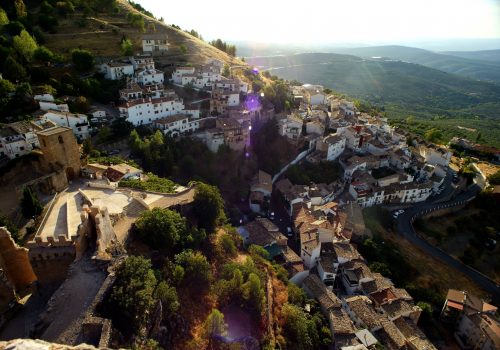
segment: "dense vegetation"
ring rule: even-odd
[[[305,161],[299,164],[291,165],[286,172],[285,175],[293,184],[304,185],[308,185],[312,182],[317,184],[322,183],[330,184],[342,178],[342,168],[338,162],[328,161],[322,161],[318,163],[313,163]]]
[[[234,45],[229,44],[224,41],[221,40],[221,39],[218,39],[211,41],[209,44],[224,52],[233,57],[237,56],[236,55],[236,46]]]
[[[177,186],[174,182],[168,179],[159,177],[151,173],[146,174],[147,178],[143,180],[139,179],[124,179],[119,182],[119,186],[124,187],[133,188],[141,190],[148,191],[164,193],[174,193]]]
[[[261,125],[254,125],[251,132],[251,137],[252,149],[256,156],[259,168],[260,169],[272,175],[273,175],[279,172],[283,166],[293,159],[295,152],[293,148],[284,136],[279,135],[277,121],[273,118]]]

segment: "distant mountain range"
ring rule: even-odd
[[[402,46],[377,46],[373,47],[347,48],[332,49],[331,53],[348,54],[366,58],[373,57],[380,57],[420,64],[424,66],[441,70],[445,72],[456,74],[477,80],[490,81],[500,84],[500,50],[496,50],[465,52],[448,52],[438,53],[417,48]]]
[[[428,119],[437,115],[451,117],[467,117],[476,116],[500,119],[500,85],[471,79],[421,65],[400,60],[365,58],[344,54],[318,53],[306,53],[295,55],[247,58],[247,63],[267,69],[273,74],[286,79],[319,84],[355,98],[359,98],[384,107],[396,117],[411,114]],[[382,55],[381,50],[356,49],[358,53],[368,56],[389,56],[391,50],[389,46]]]
[[[492,50],[470,51],[445,51],[440,53],[474,60],[491,61],[497,63],[495,64],[500,64],[500,49],[498,50]]]

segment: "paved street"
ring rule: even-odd
[[[412,227],[411,221],[433,210],[459,205],[464,203],[473,199],[481,189],[478,185],[473,185],[465,191],[456,196],[455,198],[449,201],[438,203],[427,203],[417,204],[411,207],[398,217],[396,224],[397,232],[403,236],[403,237],[429,254],[454,268],[458,271],[464,274],[493,296],[493,302],[500,302],[500,287],[492,280],[471,267],[452,257],[442,250],[434,246],[418,235]]]

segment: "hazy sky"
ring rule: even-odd
[[[159,17],[163,17],[168,24],[176,24],[185,29],[195,29],[207,40],[218,38],[233,41],[248,41],[282,43],[343,43],[347,42],[384,43],[447,38],[500,38],[500,0],[315,0],[253,0],[249,1],[221,0],[174,0],[135,0]]]

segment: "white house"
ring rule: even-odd
[[[137,83],[142,86],[150,85],[163,84],[164,82],[164,74],[162,71],[155,69],[141,69],[143,70],[138,70],[135,75]]]
[[[238,79],[228,79],[224,77],[222,77],[220,81],[215,81],[212,86],[213,86],[214,91],[216,89],[221,89],[246,93],[248,92],[248,84],[245,82],[241,81]]]
[[[324,139],[324,141],[327,145],[328,146],[327,151],[327,159],[328,161],[332,161],[338,158],[342,153],[345,149],[346,145],[346,139],[340,135],[332,134]]]
[[[293,140],[298,140],[302,132],[303,120],[299,117],[294,115],[290,115],[285,119],[280,120],[278,124],[279,126],[279,134]]]
[[[129,58],[131,63],[132,63],[134,70],[145,69],[153,69],[155,68],[155,64],[153,59],[151,55],[140,55]]]
[[[34,123],[26,121],[22,121],[4,125],[0,130],[0,158],[5,157],[12,159],[29,153],[34,149],[39,147],[39,141],[36,132],[42,130],[43,128]]]
[[[46,93],[45,94],[41,94],[37,95],[34,96],[34,100],[39,101],[52,102],[56,101],[55,100],[53,96],[53,95]]]
[[[82,114],[75,114],[67,112],[62,112],[50,110],[41,117],[42,120],[47,120],[51,121],[60,126],[68,127],[72,129],[77,139],[81,141],[90,137],[88,117]]]
[[[101,65],[101,72],[104,73],[106,79],[115,80],[119,80],[125,77],[134,75],[134,67],[131,63],[117,62],[109,62]]]
[[[198,119],[194,119],[188,115],[182,114],[178,114],[166,117],[153,121],[153,127],[160,129],[165,135],[169,135],[174,137],[191,133],[199,129],[200,125],[200,121]]]
[[[156,120],[177,114],[182,114],[184,110],[184,105],[183,100],[177,97],[164,97],[158,98],[137,99],[125,102],[119,106],[120,116],[125,118],[135,125],[149,124]]]
[[[172,74],[172,80],[174,84],[183,85],[183,76],[194,76],[195,71],[195,67],[190,66],[188,67],[177,67],[173,73]]]
[[[168,39],[166,33],[155,33],[153,34],[147,34],[143,35],[142,40],[142,44],[143,52],[148,53],[163,52],[168,51]]]
[[[54,110],[62,112],[69,112],[69,106],[66,104],[56,104],[55,102],[39,101],[40,110],[45,111]]]
[[[451,152],[446,149],[439,147],[435,145],[431,145],[427,146],[419,146],[419,152],[422,157],[424,157],[426,163],[434,165],[448,166],[452,156],[452,152]]]

